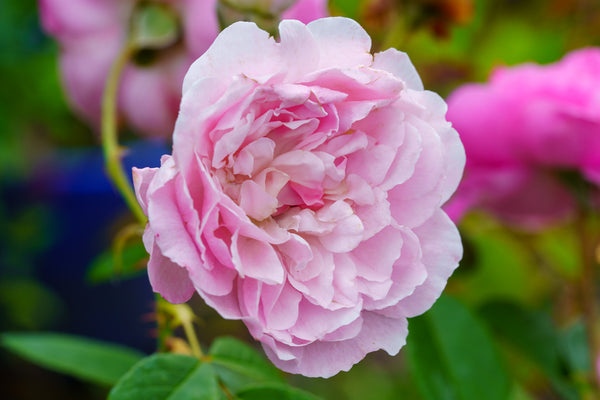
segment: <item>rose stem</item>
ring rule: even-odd
[[[146,217],[143,212],[136,199],[134,192],[121,163],[121,159],[122,153],[117,140],[117,125],[116,121],[117,103],[117,96],[121,73],[132,55],[135,48],[128,42],[121,50],[111,66],[104,89],[102,101],[102,123],[101,130],[102,144],[105,161],[106,172],[124,199],[129,208],[141,225],[146,225]]]
[[[207,358],[203,353],[199,344],[193,324],[196,317],[188,304],[172,304],[168,302],[161,297],[157,296],[158,308],[163,310],[172,317],[176,324],[180,324],[182,326],[192,353],[197,358],[205,361]]]
[[[197,338],[195,332],[192,321],[188,319],[182,321],[182,325],[190,346],[192,353],[196,358],[200,359],[204,359],[204,355],[202,351]]]
[[[594,393],[598,394],[600,388],[595,369],[596,361],[600,351],[598,323],[600,319],[600,315],[596,301],[596,281],[594,241],[592,236],[587,227],[587,220],[590,215],[585,209],[580,211],[579,217],[577,220],[577,228],[580,244],[582,271],[580,285],[583,316],[589,345],[590,362],[592,367],[592,374],[591,381]]]

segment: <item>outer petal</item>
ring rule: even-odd
[[[320,59],[319,68],[324,69],[334,67],[338,68],[353,67],[364,65],[367,66],[371,65],[373,58],[370,53],[371,43],[370,37],[358,23],[350,19],[341,17],[331,17],[317,20],[310,23],[307,26],[317,41],[319,45],[321,55]]]
[[[421,247],[423,255],[422,261],[427,271],[427,277],[424,283],[416,288],[412,294],[401,301],[396,305],[380,311],[384,314],[396,317],[413,317],[421,314],[431,307],[441,294],[450,276],[457,266],[459,261],[462,257],[462,246],[460,236],[455,226],[445,213],[441,210],[434,213],[432,217],[422,225],[413,230],[421,242]]]
[[[188,268],[202,265],[195,243],[186,228],[187,221],[183,217],[194,210],[180,210],[178,200],[179,192],[184,190],[181,186],[181,177],[175,169],[172,158],[166,158],[149,187],[148,192],[148,216],[152,229],[156,234],[155,239],[163,254],[177,264]]]
[[[281,71],[280,56],[277,45],[267,32],[260,29],[254,23],[246,22],[238,22],[224,29],[205,53],[193,63],[184,79],[183,88],[184,93],[197,81],[206,77],[218,77],[226,82],[231,80],[235,76],[241,75],[258,80],[268,79],[274,74]]]
[[[148,264],[148,273],[150,282],[154,292],[159,293],[168,301],[172,303],[183,303],[189,300],[192,296],[194,292],[194,287],[188,277],[188,273],[186,269],[174,263],[168,258],[163,256],[161,251],[154,240],[154,233],[148,227],[144,233],[144,243],[150,254],[150,260]]]
[[[410,59],[407,54],[392,48],[375,54],[372,66],[374,68],[381,69],[389,72],[406,83],[407,87],[414,90],[424,90],[422,81]]]
[[[327,378],[336,374],[340,371],[348,371],[353,365],[361,360],[367,353],[378,350],[383,349],[391,355],[395,355],[406,342],[408,332],[406,319],[396,319],[365,311],[362,315],[363,322],[361,331],[354,339],[333,342],[317,341],[300,348],[287,348],[296,358],[289,360],[283,360],[278,357],[276,352],[267,345],[263,344],[263,348],[271,361],[280,368],[288,372],[298,373],[311,377],[320,377]]]
[[[148,189],[151,182],[158,171],[158,168],[145,168],[139,169],[134,167],[132,170],[133,182],[136,195],[138,201],[143,210],[144,214],[148,215],[147,207],[148,203],[147,197],[148,193]]]
[[[313,71],[318,67],[320,55],[318,42],[317,41],[306,26],[300,22],[293,20],[284,20],[279,24],[280,38],[280,46],[281,58],[287,72],[285,79],[294,82],[302,78],[302,76]],[[302,63],[297,61],[302,59]]]

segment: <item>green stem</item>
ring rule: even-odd
[[[204,359],[204,355],[202,351],[197,338],[195,332],[192,321],[190,320],[183,320],[182,325],[185,333],[193,355],[197,358],[202,360]]]
[[[117,98],[120,79],[123,70],[133,53],[134,49],[130,44],[126,44],[120,52],[111,67],[105,86],[102,101],[102,127],[101,131],[103,152],[104,154],[106,170],[108,175],[132,212],[141,225],[146,225],[146,217],[138,203],[133,190],[130,184],[121,162],[122,153],[118,143],[116,114],[117,112]]]
[[[167,302],[157,293],[155,293],[155,305],[156,309],[155,313],[157,322],[157,347],[159,352],[166,352],[168,349],[167,342],[167,338],[172,334],[172,330],[170,324],[170,320],[165,313],[162,306],[163,302]]]
[[[185,304],[172,304],[168,302],[161,297],[157,295],[157,310],[167,315],[173,322],[175,327],[180,325],[182,326],[187,339],[188,344],[193,355],[199,359],[205,361],[208,359],[203,353],[195,332],[194,325],[195,316],[189,305]]]

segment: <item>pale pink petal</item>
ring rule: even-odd
[[[240,22],[231,25],[224,29],[205,53],[192,64],[184,80],[183,87],[184,93],[197,81],[205,77],[217,77],[230,81],[234,76],[243,75],[253,79],[266,80],[276,73],[281,71],[280,56],[277,45],[272,37],[265,31],[260,30],[254,23],[246,22]]]
[[[144,214],[148,215],[147,206],[147,194],[150,183],[158,171],[158,168],[144,168],[140,169],[133,167],[132,172],[133,182],[137,200],[142,208]]]
[[[360,66],[361,65],[369,66],[372,62],[373,58],[370,53],[371,45],[371,40],[369,36],[360,25],[351,19],[339,17],[329,17],[310,22],[307,26],[317,41],[319,46],[321,55],[319,64],[319,68],[324,69],[332,67],[339,68]]]
[[[237,231],[232,238],[232,254],[234,266],[242,277],[248,276],[263,281],[268,284],[281,284],[284,279],[284,268],[275,251],[271,245],[248,237],[240,236]]]
[[[299,314],[299,305],[302,295],[288,284],[275,286],[269,285],[263,285],[261,296],[261,303],[265,319],[267,330],[284,330],[290,328],[295,324]]]
[[[154,292],[160,293],[163,298],[172,303],[182,303],[188,301],[192,296],[194,292],[194,287],[188,276],[187,270],[181,266],[174,263],[168,258],[163,255],[153,239],[154,234],[151,229],[147,228],[144,234],[144,240],[146,247],[150,253],[150,260],[148,264],[148,273],[150,282]]]
[[[414,230],[421,243],[422,255],[422,261],[427,271],[427,277],[424,283],[417,287],[413,293],[402,300],[396,305],[381,311],[387,315],[413,317],[419,315],[429,309],[441,294],[448,279],[457,266],[462,256],[462,248],[460,236],[454,224],[443,211],[437,211],[432,217],[422,225]]]
[[[392,48],[375,54],[372,66],[374,68],[381,69],[389,72],[406,83],[407,87],[414,90],[424,90],[422,81],[410,59],[407,54]]]
[[[253,181],[247,180],[242,183],[240,194],[240,206],[246,213],[250,217],[259,221],[265,219],[275,212],[278,205],[278,199],[265,192],[264,188],[263,188]]]
[[[363,319],[363,328],[358,336],[353,339],[342,341],[328,342],[318,341],[301,348],[290,348],[289,350],[295,353],[297,358],[289,360],[279,359],[274,351],[267,346],[263,346],[271,361],[284,370],[305,375],[311,377],[322,377],[327,378],[336,374],[340,371],[348,371],[352,366],[363,358],[367,353],[382,348],[391,355],[395,355],[406,342],[408,332],[406,319],[392,319],[373,313],[365,312],[361,315]],[[375,336],[378,340],[374,341]]]
[[[286,68],[286,79],[293,82],[296,81],[304,75],[317,69],[319,65],[320,54],[318,42],[304,24],[295,20],[285,20],[280,23],[279,28],[280,34],[281,58]],[[302,59],[302,63],[297,61]]]
[[[383,282],[391,279],[394,264],[400,258],[403,246],[403,240],[401,231],[390,226],[368,240],[363,242],[356,248],[351,253],[355,261],[357,275],[367,280]]]

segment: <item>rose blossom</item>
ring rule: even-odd
[[[40,0],[40,16],[45,30],[57,39],[61,47],[60,64],[62,77],[69,100],[76,111],[95,127],[100,127],[102,91],[111,65],[125,41],[131,16],[137,2],[133,0]],[[129,125],[142,133],[165,136],[172,132],[181,96],[181,84],[185,73],[193,61],[208,48],[219,32],[216,9],[217,0],[158,0],[151,3],[162,4],[180,20],[180,37],[169,47],[155,52],[151,61],[143,60],[139,57],[126,68],[121,82],[119,96],[119,111]],[[297,18],[306,22],[326,16],[325,0],[299,0],[285,14],[285,18]]]
[[[467,154],[465,178],[446,210],[456,220],[469,208],[482,208],[490,211],[506,221],[528,228],[538,228],[568,216],[575,209],[575,201],[564,180],[579,175],[599,185],[600,178],[600,49],[588,48],[573,52],[557,63],[546,65],[526,64],[514,67],[496,69],[487,84],[467,84],[457,89],[448,98],[448,118],[459,132]]]
[[[280,44],[252,23],[235,23],[221,33],[209,50],[192,65],[184,81],[181,108],[174,132],[173,156],[163,156],[161,168],[134,169],[134,182],[139,201],[149,220],[143,240],[151,256],[147,269],[153,289],[171,302],[186,302],[195,291],[224,317],[243,320],[254,337],[261,342],[269,358],[282,370],[306,375],[327,377],[348,369],[370,352],[382,349],[395,355],[406,341],[408,318],[425,312],[438,297],[463,253],[458,232],[440,207],[456,188],[464,166],[464,153],[457,134],[445,118],[446,105],[437,94],[424,90],[418,75],[406,54],[392,49],[371,56],[369,35],[354,21],[343,18],[326,18],[305,25],[288,19],[280,23]]]

